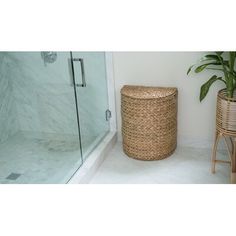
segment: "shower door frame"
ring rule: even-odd
[[[108,108],[111,112],[111,117],[109,121],[109,127],[110,129],[108,133],[92,152],[89,155],[83,162],[83,164],[72,175],[67,183],[70,184],[87,183],[91,177],[96,171],[99,166],[105,157],[106,153],[112,145],[116,142],[117,136],[117,124],[116,113],[115,90],[114,72],[113,67],[113,52],[104,52],[105,56],[106,74],[107,85],[108,99]]]
[[[114,74],[113,57],[113,53],[111,52],[105,52],[106,70],[107,81],[108,97],[108,103],[109,109],[111,112],[110,127],[110,131],[115,132],[117,132],[117,126],[116,111],[115,92],[115,87]]]

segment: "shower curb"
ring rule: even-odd
[[[96,172],[99,167],[102,163],[106,157],[107,153],[110,151],[117,141],[117,132],[111,131],[101,142],[90,155],[89,157],[84,163],[81,168],[80,167],[69,181],[68,184],[88,184]]]

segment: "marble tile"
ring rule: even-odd
[[[12,81],[9,77],[10,70],[9,63],[5,54],[6,53],[0,52],[0,143],[5,141],[11,136],[15,134],[19,129],[19,124],[17,119],[17,115],[16,102],[13,95],[13,86]]]
[[[70,83],[67,72],[68,68],[66,59],[64,67],[58,62],[54,65],[54,64],[46,66],[43,64],[39,52],[29,53],[8,53],[9,59],[11,62],[11,76],[13,83],[13,89],[14,95],[17,105],[17,109],[21,131],[45,132],[52,133],[78,134],[78,129],[75,104],[74,90]],[[63,67],[65,73],[58,74],[57,70],[61,71]],[[65,82],[65,78],[69,80]]]
[[[53,133],[78,134],[74,89],[71,85],[72,81],[70,67],[68,63],[69,53],[65,52],[59,53],[56,62],[45,66],[41,57],[40,52],[12,52],[5,55],[8,57],[11,72],[9,75],[13,84],[13,91],[16,104],[19,122],[20,126],[20,130],[25,131]],[[84,57],[85,65],[87,88],[81,88],[77,87],[77,95],[79,108],[81,135],[85,137],[90,136],[99,137],[101,133],[105,134],[109,129],[109,123],[105,121],[105,111],[108,107],[106,79],[105,60],[104,53],[100,52],[93,53],[91,52],[74,52],[74,57]],[[76,83],[81,83],[81,77],[80,66],[75,63],[76,77]]]
[[[31,184],[66,183],[75,171],[75,170],[79,168],[82,163],[80,152],[80,148],[78,140],[76,141],[73,136],[65,140],[64,135],[61,140],[58,136],[57,140],[53,139],[39,138],[41,134],[31,133],[19,132],[11,137],[5,142],[0,145],[0,183],[15,184]],[[21,174],[20,177],[15,180],[5,179],[12,173],[17,173]],[[84,147],[85,152],[89,151],[91,144],[91,140],[87,140],[88,142]],[[68,179],[65,178],[66,175]]]
[[[211,174],[210,169],[210,165],[211,149],[202,149],[187,147],[178,147],[175,153],[170,157],[160,161],[154,161],[148,162],[135,160],[127,157],[123,152],[121,142],[118,142],[111,152],[107,156],[105,160],[97,171],[90,183],[93,184],[125,184],[129,183],[134,184],[226,184],[230,183],[230,167],[226,164],[218,164],[216,174]],[[222,149],[218,154],[218,158],[227,159],[227,153]]]

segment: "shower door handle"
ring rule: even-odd
[[[84,60],[81,58],[73,58],[72,61],[72,65],[74,61],[75,62],[79,61],[80,63],[81,72],[82,78],[82,84],[76,84],[78,83],[74,84],[78,87],[86,87],[85,71],[84,68]]]

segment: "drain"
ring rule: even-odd
[[[21,174],[17,173],[11,173],[10,175],[6,177],[6,179],[11,180],[15,180],[21,176]]]

